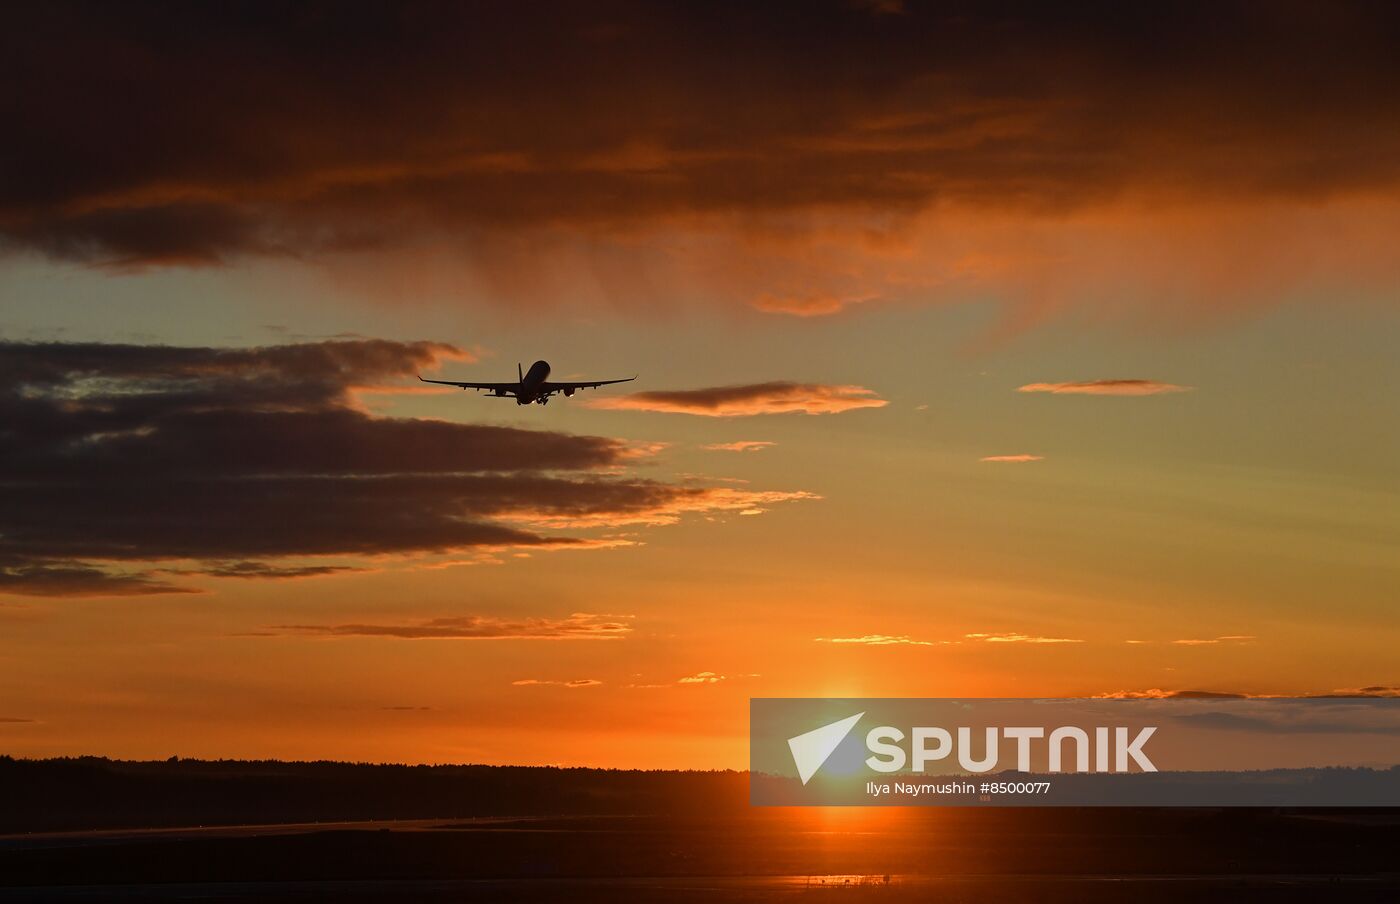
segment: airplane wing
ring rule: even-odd
[[[635,380],[636,376],[630,378],[596,381],[562,382],[544,382],[540,387],[541,392],[565,392],[569,394],[578,389],[597,388],[601,386],[629,382]]]
[[[519,384],[514,382],[480,383],[434,380],[429,380],[418,376],[421,382],[459,387],[463,389],[472,389],[500,394],[505,393],[513,393],[518,390]]]

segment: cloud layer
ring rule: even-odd
[[[1018,392],[1031,393],[1074,394],[1116,396],[1143,396],[1175,393],[1189,391],[1190,387],[1154,380],[1138,379],[1108,379],[1102,380],[1050,383],[1033,383],[1018,387]]]
[[[963,635],[966,639],[992,643],[1064,644],[1083,643],[1081,639],[1029,635],[1013,632],[1006,633],[970,633]]]
[[[567,688],[577,688],[599,686],[604,682],[594,679],[548,680],[533,679],[520,679],[512,682],[512,686],[559,686]]]
[[[1324,699],[1341,698],[1389,698],[1400,697],[1400,687],[1384,685],[1372,685],[1359,688],[1345,688],[1322,693],[1265,694],[1250,692],[1229,692],[1198,690],[1171,690],[1156,688],[1141,690],[1123,690],[1096,695],[1099,699],[1238,699],[1255,698],[1259,699],[1294,698]]]
[[[622,638],[632,631],[629,618],[576,612],[563,620],[538,617],[515,619],[480,616],[454,616],[397,624],[275,625],[258,634],[262,636],[285,635],[308,635],[328,637],[379,637],[408,639],[496,640],[605,640]]]
[[[703,685],[714,684],[733,679],[748,679],[762,677],[755,673],[728,675],[706,670],[677,679],[676,684],[685,685]]]
[[[187,591],[189,586],[169,580],[180,573],[225,578],[290,578],[342,572],[351,566],[304,561],[307,557],[421,554],[468,548],[595,548],[600,539],[548,533],[552,529],[628,523],[669,523],[687,512],[741,511],[810,494],[682,485],[624,476],[637,450],[621,439],[372,415],[357,407],[356,390],[401,379],[463,353],[445,344],[356,340],[243,349],[87,344],[0,344],[0,591],[44,596],[131,595]]]
[[[706,450],[713,451],[748,452],[758,451],[775,446],[776,442],[768,441],[737,441],[733,442],[708,444],[701,447]]]
[[[483,228],[585,222],[613,227],[685,214],[738,215],[840,207],[901,212],[944,201],[1038,210],[1074,208],[1134,189],[1174,194],[1318,199],[1400,181],[1400,69],[1394,54],[1400,16],[1385,4],[1219,4],[1136,11],[1093,4],[1075,9],[1033,3],[908,5],[895,16],[836,0],[802,5],[800,30],[788,5],[641,5],[619,2],[480,8],[417,4],[326,10],[268,21],[257,6],[45,3],[9,11],[6,80],[26,87],[5,99],[4,120],[16,125],[0,166],[0,229],[10,243],[60,257],[138,263],[213,262],[238,254],[280,254],[385,245],[435,231],[468,235]],[[841,304],[810,292],[787,305],[798,311]]]
[[[734,417],[798,412],[811,415],[831,414],[864,408],[884,407],[889,402],[878,397],[874,391],[860,386],[772,382],[766,383],[685,390],[644,392],[592,400],[587,403],[590,407],[614,410],[631,410],[687,414],[714,417]]]
[[[1220,4],[1132,10],[1109,4],[906,4],[894,15],[842,0],[748,5],[603,3],[478,7],[409,3],[269,18],[257,6],[127,3],[121,9],[61,0],[8,11],[5,82],[25,87],[0,100],[12,137],[0,151],[0,247],[107,267],[212,266],[250,257],[318,261],[370,295],[401,298],[405,284],[473,285],[475,296],[518,304],[738,305],[778,315],[832,316],[864,303],[939,302],[994,297],[1010,301],[1008,328],[1074,306],[1110,316],[1199,317],[1277,301],[1299,285],[1391,300],[1400,272],[1384,236],[1400,229],[1400,12],[1383,4]]]
[[[925,646],[949,643],[945,641],[932,641],[916,640],[907,635],[895,635],[871,634],[856,637],[814,638],[815,642],[838,644],[849,644],[879,646],[902,645],[916,645]]]

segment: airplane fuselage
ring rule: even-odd
[[[538,360],[532,364],[531,368],[520,377],[520,385],[516,395],[518,405],[526,405],[538,401],[540,387],[547,381],[551,371],[550,365],[546,361]]]
[[[538,360],[526,371],[521,364],[517,364],[517,381],[513,383],[507,382],[481,382],[430,380],[419,376],[420,381],[487,393],[494,398],[514,398],[518,405],[538,404],[545,405],[554,394],[561,394],[566,397],[571,397],[581,389],[596,389],[602,386],[631,382],[636,376],[610,380],[550,382],[551,367],[546,361]]]

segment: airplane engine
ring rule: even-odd
[[[568,388],[563,391],[566,397],[572,397],[575,393],[576,390],[573,388]]]

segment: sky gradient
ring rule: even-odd
[[[1066,696],[1206,690],[1244,694],[1391,693],[1400,685],[1400,421],[1400,309],[1400,16],[1383,4],[1145,7],[854,3],[797,4],[377,5],[43,5],[8,10],[0,110],[16,128],[0,157],[0,749],[17,755],[218,756],[659,767],[743,767],[749,696]],[[414,379],[501,380],[542,357],[560,379],[640,375],[637,382],[525,408]]]

